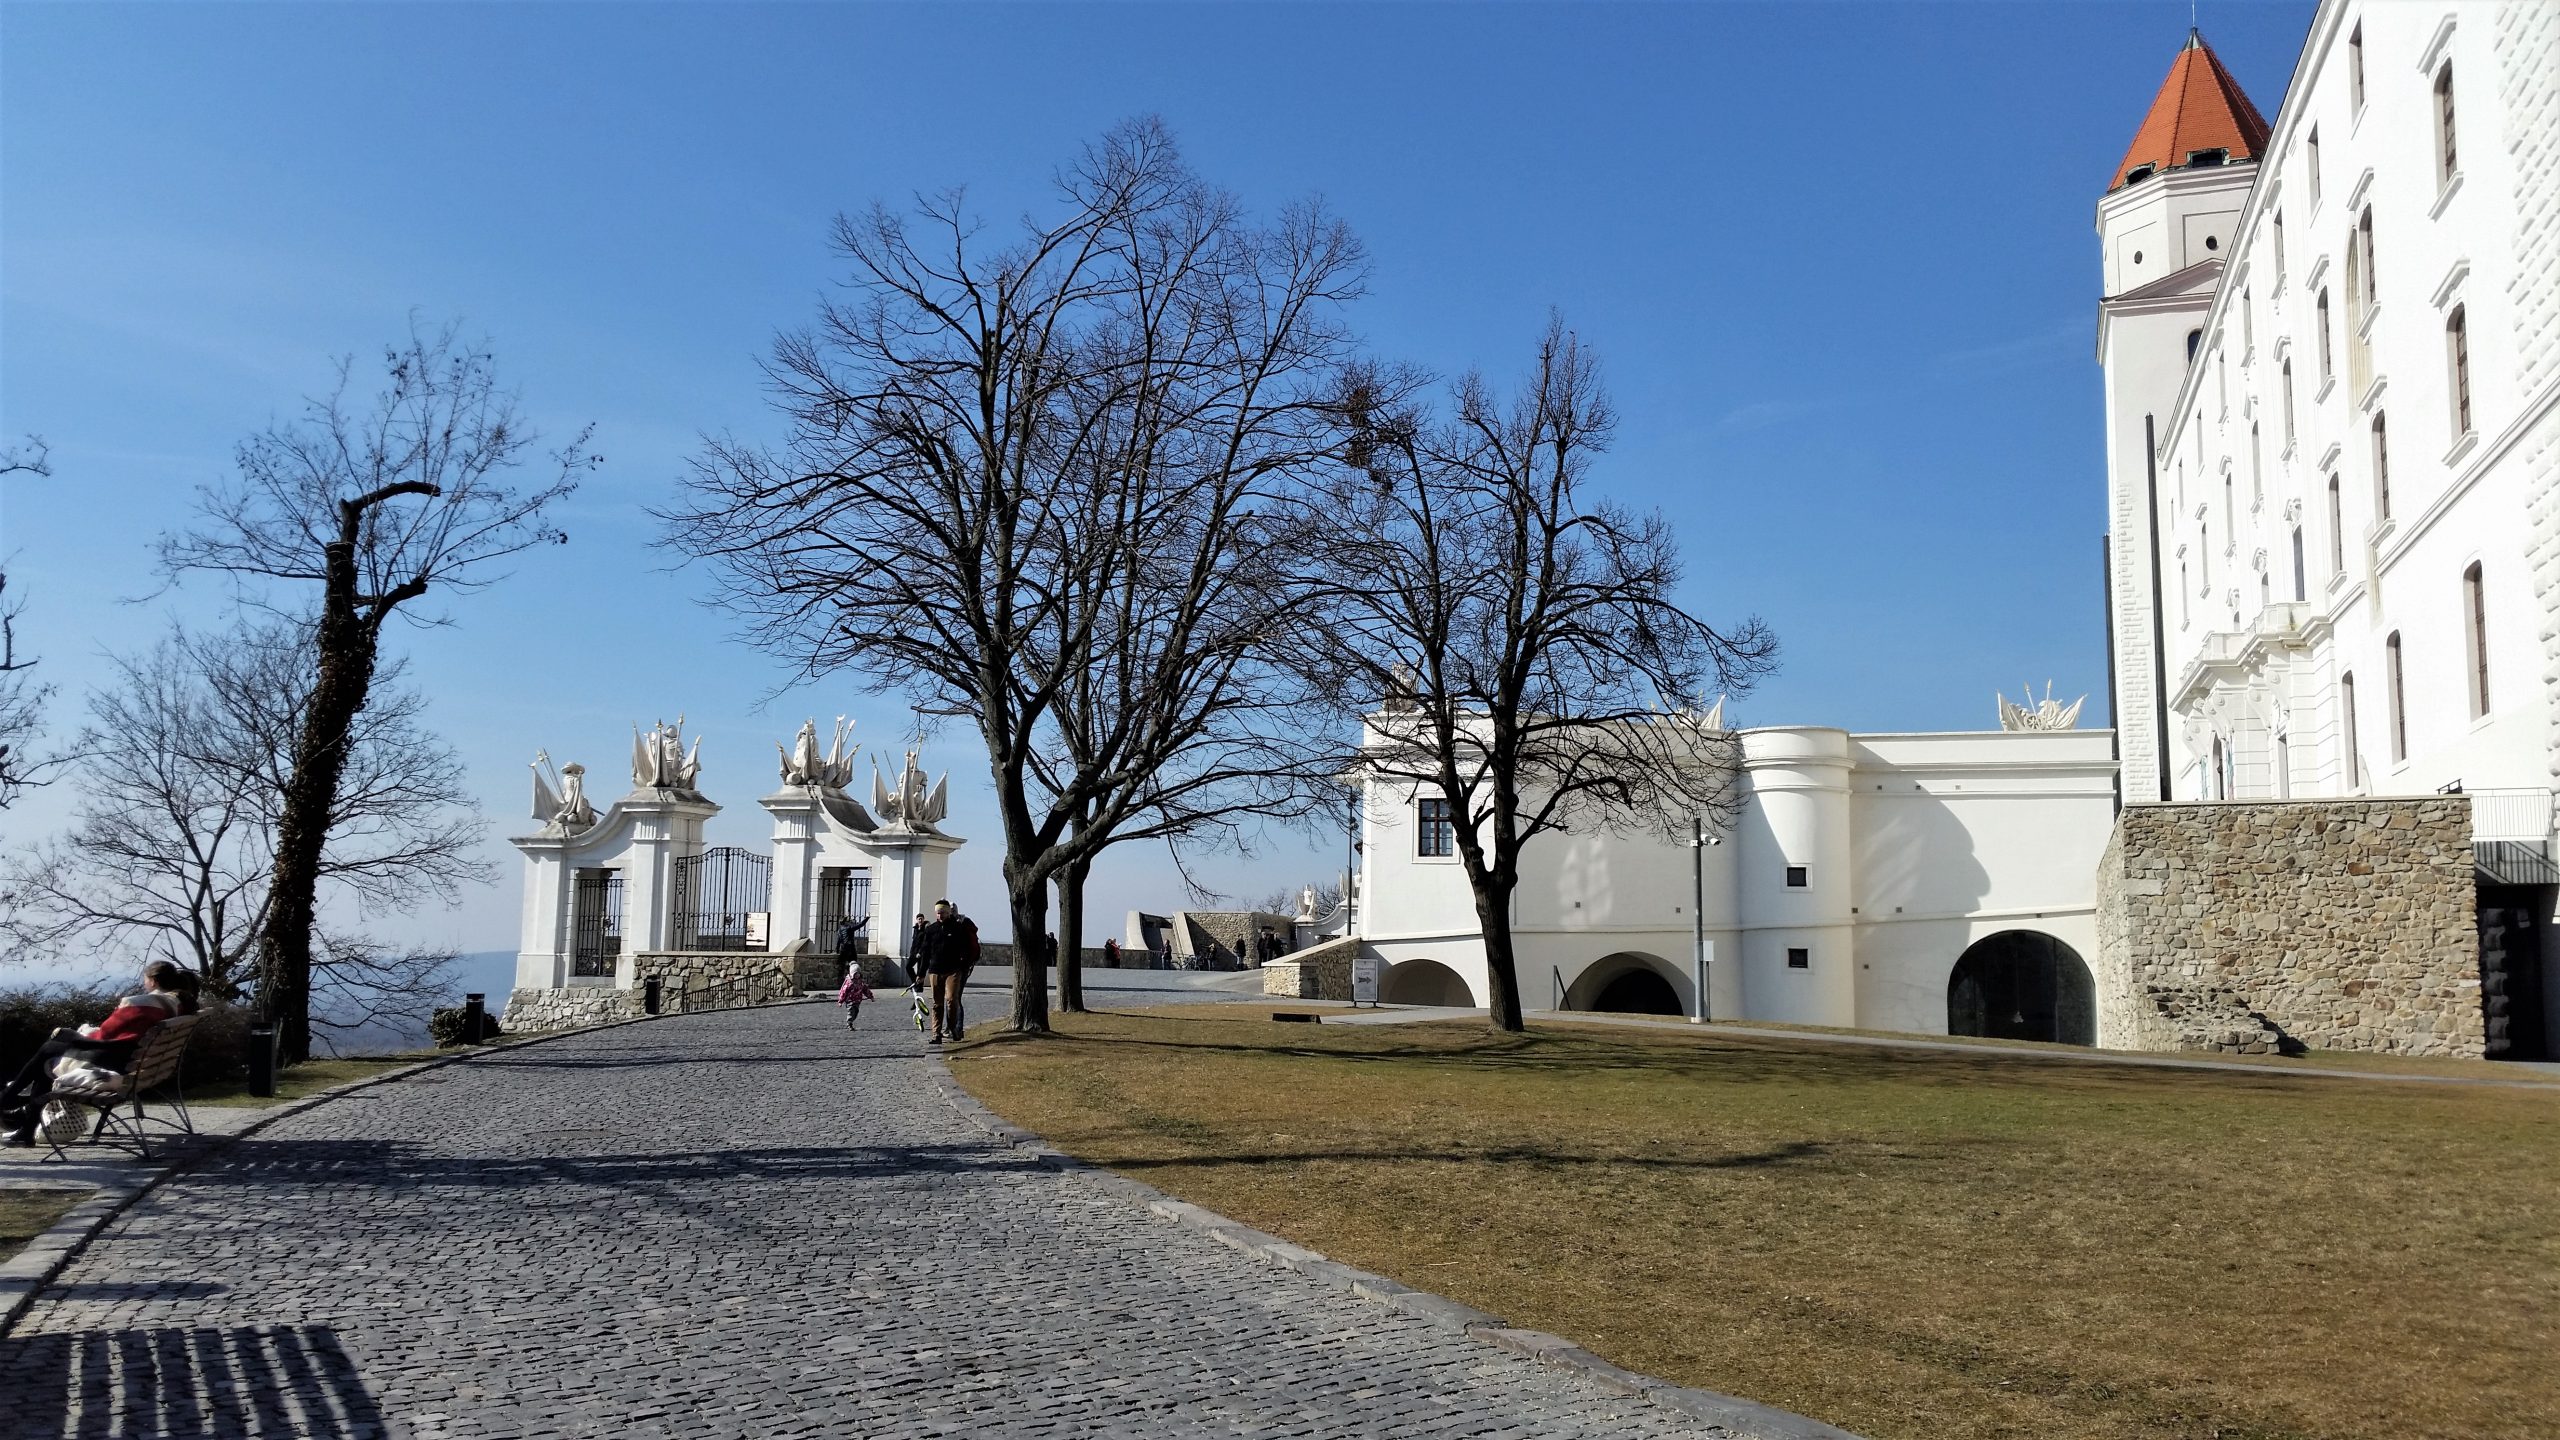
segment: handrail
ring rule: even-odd
[[[1551,966],[1551,974],[1553,978],[1554,999],[1553,1010],[1562,1011],[1567,1008],[1565,1004],[1566,987],[1561,975],[1560,967]]]

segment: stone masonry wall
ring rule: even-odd
[[[2235,802],[2129,806],[2119,818],[2098,874],[2098,986],[2100,1043],[2116,1048],[2264,1051],[2288,1039],[2316,1047],[2416,1055],[2481,1056],[2484,1042],[2475,918],[2469,800],[2459,795],[2408,799]]]
[[[1351,964],[1358,951],[1358,939],[1346,937],[1308,948],[1261,967],[1266,996],[1305,999],[1321,999],[1347,1002],[1352,999]]]
[[[511,991],[500,1024],[510,1034],[577,1028],[638,1018],[644,1013],[641,993],[602,986],[567,988],[521,988]]]

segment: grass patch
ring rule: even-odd
[[[90,1194],[88,1190],[0,1186],[0,1262],[17,1255],[29,1242],[49,1228],[62,1214]]]
[[[1263,1005],[1062,1017],[1052,1038],[996,1036],[953,1051],[955,1073],[992,1108],[1064,1149],[1291,1240],[1581,1343],[1628,1368],[1800,1410],[1875,1437],[2189,1437],[2244,1440],[2422,1431],[2440,1437],[2546,1437],[2560,1398],[2560,1099],[2539,1091],[2114,1067],[1959,1051],[1892,1050],[1723,1034],[1556,1025],[1505,1038],[1471,1022],[1383,1027],[1275,1025]]]
[[[188,1092],[190,1106],[261,1108],[284,1104],[342,1084],[379,1075],[384,1070],[412,1064],[450,1052],[426,1051],[407,1054],[317,1059],[279,1070],[273,1097],[251,1096],[246,1078],[222,1081]]]

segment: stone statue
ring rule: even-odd
[[[533,766],[533,818],[565,830],[580,830],[595,824],[595,812],[583,793],[584,766],[575,762],[547,775],[552,763],[547,751],[538,751]]]
[[[682,714],[672,725],[660,721],[644,734],[634,727],[633,774],[635,788],[696,793],[700,765],[698,736],[689,752],[685,749],[682,731],[685,720]]]
[[[873,808],[886,826],[929,831],[945,816],[947,809],[947,774],[927,788],[926,778],[917,763],[919,751],[907,750],[904,767],[893,792],[883,781],[875,765],[873,773]]]
[[[832,743],[823,757],[818,750],[818,739],[813,720],[805,721],[791,749],[776,748],[781,752],[781,776],[783,783],[839,791],[851,781],[853,758],[859,747],[849,747],[846,743],[853,727],[849,718],[838,715]]]
[[[1315,917],[1318,895],[1317,888],[1310,884],[1303,888],[1300,897],[1301,903],[1297,919],[1301,921],[1312,921]]]
[[[2032,685],[2022,687],[2022,698],[2033,706],[2009,703],[2003,694],[1995,693],[2001,729],[2005,732],[2048,731],[2065,731],[2075,729],[2078,715],[2087,697],[2083,696],[2066,706],[2052,698],[2050,680],[2043,700],[2036,701]]]

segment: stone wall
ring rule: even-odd
[[[2238,802],[2134,805],[2120,814],[2097,877],[2099,1043],[2114,1048],[2257,1052],[2300,1045],[2395,1054],[2481,1056],[2484,1042],[2475,918],[2469,800],[2459,795],[2405,799]]]
[[[579,1028],[641,1017],[644,1012],[641,993],[602,986],[567,988],[521,988],[512,990],[499,1024],[508,1034]]]
[[[1306,949],[1262,967],[1263,991],[1268,996],[1349,1002],[1352,998],[1352,962],[1360,950],[1357,938],[1342,938]]]

